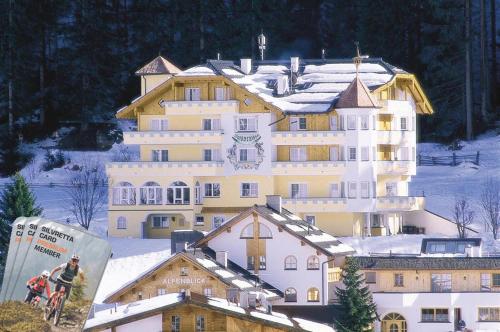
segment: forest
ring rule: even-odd
[[[114,114],[118,108],[128,103],[139,94],[139,80],[133,72],[160,53],[182,69],[216,57],[236,61],[242,57],[258,57],[257,35],[263,31],[268,41],[267,58],[284,59],[294,56],[319,59],[324,48],[327,58],[351,58],[355,52],[354,42],[358,40],[362,53],[381,58],[388,62],[415,74],[422,84],[435,110],[435,115],[420,120],[420,139],[447,142],[457,139],[470,139],[492,126],[498,118],[498,89],[496,8],[500,5],[496,0],[212,0],[0,0],[0,132],[1,138],[0,157],[4,162],[8,159],[14,164],[23,162],[16,152],[20,139],[31,140],[49,135],[62,126],[76,126],[81,133],[103,125],[111,131],[114,126]],[[76,138],[75,145],[88,140]]]

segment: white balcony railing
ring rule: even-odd
[[[416,162],[409,160],[381,160],[377,162],[377,173],[380,174],[408,175],[416,175]]]
[[[377,130],[377,144],[389,145],[393,145],[408,144],[416,141],[416,131],[400,130]]]
[[[282,201],[284,207],[292,211],[309,212],[340,212],[344,211],[347,203],[347,198],[320,197],[308,197],[306,198],[283,198]]]
[[[222,131],[177,131],[135,131],[123,132],[124,144],[222,144]]]
[[[161,176],[176,175],[180,174],[188,176],[216,176],[223,175],[223,161],[181,161],[157,162],[137,161],[139,162],[114,162],[106,164],[106,170],[109,176],[144,176],[148,174],[144,172],[158,172],[154,175]]]
[[[177,115],[211,114],[218,114],[228,112],[237,112],[239,107],[239,100],[224,100],[220,101],[212,100],[203,100],[201,101],[160,101],[160,105],[164,108],[166,114]]]
[[[346,161],[281,161],[272,162],[272,174],[275,175],[341,175],[345,170],[346,165]]]
[[[424,209],[425,198],[416,196],[378,196],[377,199],[376,209],[379,211],[407,211],[420,210]]]
[[[272,133],[272,144],[275,145],[330,145],[343,142],[346,134],[345,131],[276,131]]]

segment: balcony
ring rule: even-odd
[[[165,109],[165,115],[204,115],[213,114],[230,113],[234,113],[238,112],[239,106],[239,100],[224,100],[220,101],[212,100],[207,100],[205,101],[160,101],[160,105]]]
[[[327,145],[338,144],[343,142],[345,137],[345,131],[276,131],[272,133],[272,144],[275,145]]]
[[[395,211],[409,211],[420,210],[424,209],[425,197],[411,196],[381,196],[377,197],[376,209],[379,211],[388,211],[386,212]]]
[[[331,212],[344,212],[346,208],[347,200],[346,198],[342,198],[322,197],[318,198],[308,197],[306,198],[283,198],[282,201],[283,207],[291,211],[296,212],[308,213]]]
[[[466,291],[462,292],[440,293],[431,293],[427,292],[417,293],[388,293],[373,291],[372,292],[374,300],[380,308],[417,308],[426,307],[432,304],[433,307],[442,307],[446,308],[451,307],[468,307],[472,305],[479,306],[493,306],[498,303],[499,292],[470,292]]]
[[[412,131],[404,130],[377,130],[377,144],[390,145],[396,145],[403,144],[407,145],[412,143],[416,141],[416,132]]]
[[[378,160],[377,163],[377,175],[416,175],[416,162],[409,160],[398,160],[400,161],[392,160]]]
[[[197,144],[221,144],[223,131],[131,131],[129,132],[123,132],[124,144]]]
[[[146,176],[146,172],[153,172],[149,175],[156,176],[171,176],[175,175],[192,176],[219,176],[223,175],[223,161],[182,161],[160,162],[152,162],[141,161],[137,162],[114,162],[106,164],[106,171],[109,176],[118,176],[122,177],[131,176]]]
[[[380,114],[400,114],[402,110],[403,111],[410,112],[412,111],[411,105],[409,101],[399,100],[386,100],[382,101],[382,107],[379,111]]]
[[[346,165],[346,161],[296,161],[288,162],[290,161],[283,162],[277,161],[272,163],[272,174],[275,175],[341,175],[345,170]]]

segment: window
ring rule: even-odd
[[[307,197],[307,184],[291,184],[291,198],[303,198]]]
[[[482,273],[481,276],[481,291],[491,291],[491,274],[487,273]]]
[[[427,251],[430,253],[445,253],[446,251],[446,242],[429,241],[427,245]]]
[[[447,309],[422,308],[424,309],[421,309],[421,321],[424,322],[449,322],[448,309]]]
[[[285,291],[284,295],[285,295],[284,301],[287,302],[297,302],[297,293],[295,289],[293,288],[287,288]]]
[[[204,332],[205,330],[205,317],[202,315],[196,315],[196,332]]]
[[[141,204],[146,205],[158,205],[162,204],[162,189],[158,183],[154,182],[148,182],[144,184],[144,186],[140,188],[140,200]]]
[[[181,320],[180,316],[175,315],[171,317],[171,332],[179,332],[181,331],[180,326],[181,326],[180,321]]]
[[[188,276],[188,267],[181,267],[180,270],[180,276]]]
[[[169,228],[170,224],[169,218],[166,216],[153,216],[152,219],[152,227],[155,228]]]
[[[394,276],[394,286],[397,287],[404,287],[404,277],[402,273],[395,273]]]
[[[119,218],[118,216],[117,223],[117,229],[125,229],[127,228],[126,219],[125,217],[121,216]]]
[[[319,291],[317,288],[313,287],[314,288],[309,288],[307,292],[307,301],[310,302],[319,302]]]
[[[151,160],[154,162],[167,162],[168,160],[168,150],[152,150],[152,156]]]
[[[229,88],[223,87],[216,87],[215,90],[215,100],[219,101],[228,100],[229,100]]]
[[[397,184],[394,182],[387,182],[386,185],[386,196],[393,197],[393,196],[397,196]]]
[[[376,282],[376,272],[365,272],[365,283],[368,284],[375,284]]]
[[[479,321],[490,322],[500,322],[500,307],[480,307],[478,310],[478,319]]]
[[[251,223],[246,226],[245,226],[240,235],[240,238],[245,239],[253,239],[254,237],[254,225],[255,224]],[[272,233],[270,229],[265,225],[261,223],[258,223],[259,233],[259,235],[258,235],[260,239],[271,239],[272,237]]]
[[[297,270],[297,260],[295,256],[288,256],[285,258],[284,265],[284,269],[287,270]]]
[[[136,193],[135,189],[132,185],[131,183],[125,182],[120,182],[117,186],[113,188],[113,205],[135,205],[136,203]]]
[[[451,274],[431,274],[431,291],[434,292],[451,292],[452,286]]]
[[[359,118],[361,118],[361,129],[364,130],[368,130],[369,128],[369,116],[367,115],[363,115]]]
[[[241,162],[254,162],[256,161],[256,157],[257,151],[255,148],[244,148],[238,150],[239,152],[238,156],[239,158],[238,160]]]
[[[203,160],[206,161],[218,161],[221,159],[220,154],[220,150],[218,149],[204,149],[203,152]]]
[[[338,120],[337,116],[334,115],[330,117],[330,130],[335,131],[339,130],[338,129]]]
[[[500,287],[500,275],[499,273],[495,273],[493,274],[492,275],[492,286],[495,287]]]
[[[190,189],[187,184],[181,181],[172,182],[167,189],[167,204],[181,204],[185,205],[190,204]]]
[[[364,182],[360,182],[361,198],[369,198],[369,182],[363,181]]]
[[[357,183],[355,182],[349,182],[348,185],[348,198],[356,198],[357,196]]]
[[[400,129],[404,131],[408,130],[407,124],[408,120],[407,117],[401,117],[400,120]]]
[[[241,197],[258,197],[258,184],[256,183],[241,183],[240,193]]]
[[[306,130],[307,128],[307,121],[305,117],[290,117],[290,129],[291,131]]]
[[[213,293],[212,290],[212,288],[205,288],[204,287],[203,292],[206,297],[211,297]]]
[[[255,264],[254,265],[255,261],[255,257],[253,256],[247,256],[247,270],[254,270]]]
[[[347,118],[348,126],[348,130],[355,130],[356,128],[356,116],[352,115],[348,115]]]
[[[361,150],[361,160],[364,161],[369,161],[369,147],[362,147]]]
[[[330,147],[330,160],[333,161],[338,161],[339,159],[339,147],[337,146],[334,146]]]
[[[137,297],[138,300],[142,300],[143,298],[142,292],[138,292]]]
[[[241,117],[243,118],[238,118],[237,123],[237,127],[238,131],[249,132],[256,131],[257,129],[257,119],[254,117]]]
[[[215,131],[220,130],[220,119],[204,119],[202,120],[203,126],[203,130],[206,131]]]
[[[150,124],[150,130],[153,131],[164,131],[168,130],[168,119],[151,119]]]
[[[340,196],[339,185],[338,183],[334,183],[330,185],[330,196],[334,198],[339,198]]]
[[[213,216],[212,219],[212,225],[214,229],[220,227],[225,220],[225,217],[223,216]]]
[[[260,264],[259,265],[259,269],[262,270],[266,270],[266,256],[260,256],[259,259]]]
[[[205,183],[204,186],[204,196],[207,197],[220,197],[220,184],[218,183]]]
[[[315,225],[315,216],[313,215],[306,215],[305,217],[305,221],[310,225]]]
[[[158,288],[157,290],[157,294],[158,296],[165,295],[166,293],[166,289],[164,288]]]
[[[317,256],[313,255],[314,256],[310,256],[307,260],[307,269],[310,270],[318,270],[319,268],[319,259]]]
[[[400,160],[407,161],[410,159],[409,156],[409,148],[407,147],[401,147],[400,150]]]
[[[200,99],[200,88],[185,88],[185,100],[188,101],[199,101]]]
[[[195,218],[195,225],[198,226],[203,226],[204,224],[204,216],[200,215],[197,215]]]
[[[290,161],[306,161],[307,159],[307,154],[306,147],[290,147]]]
[[[355,161],[356,159],[356,148],[354,147],[349,147],[348,150],[348,157],[350,161]]]

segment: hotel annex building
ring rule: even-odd
[[[212,230],[253,204],[265,204],[267,194],[282,196],[283,207],[327,232],[339,236],[395,234],[414,220],[425,220],[425,215],[411,219],[412,212],[424,212],[424,198],[409,196],[408,185],[416,171],[416,118],[418,114],[432,114],[433,110],[415,76],[378,59],[368,59],[355,65],[351,59],[337,60],[310,60],[295,58],[283,61],[241,59],[239,66],[231,61],[214,60],[182,71],[160,56],[135,73],[141,77],[141,96],[117,112],[117,118],[137,121],[135,129],[123,132],[124,144],[140,146],[140,160],[108,163],[109,189],[109,236],[155,238],[169,237],[174,229]]]

